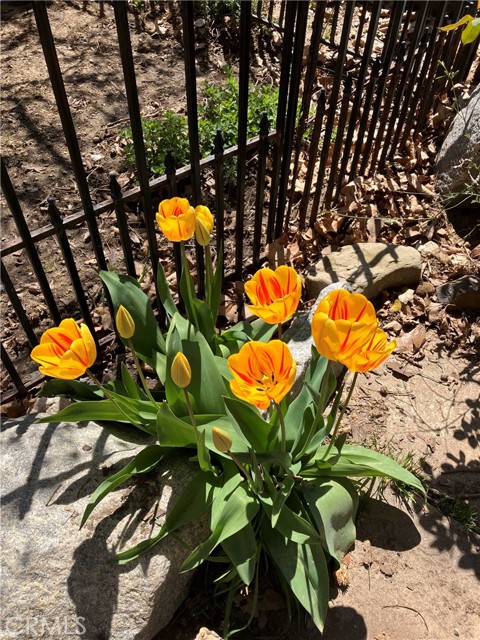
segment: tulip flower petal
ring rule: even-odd
[[[270,324],[282,323],[287,320],[295,313],[300,300],[302,284],[300,278],[293,268],[283,265],[274,271],[268,268],[259,269],[250,281],[246,282],[244,286],[246,294],[253,304],[248,307],[251,312]]]
[[[195,210],[190,205],[187,199],[175,197],[161,202],[156,217],[157,222],[168,240],[176,242],[188,240],[193,237],[195,226]]]
[[[81,337],[85,345],[87,353],[87,368],[94,364],[97,357],[97,351],[94,339],[88,327],[83,322],[80,327]]]
[[[36,346],[32,351],[30,357],[39,364],[46,366],[54,365],[58,363],[64,352],[64,351],[60,346],[53,342],[49,342],[47,343],[42,343]]]
[[[329,359],[341,362],[352,371],[361,372],[368,371],[378,366],[394,350],[395,342],[388,344],[385,333],[378,327],[378,323],[373,305],[362,294],[352,294],[344,290],[337,290],[328,293],[318,306],[312,321],[312,334],[316,347],[320,354]]]
[[[59,326],[45,331],[41,338],[40,343],[31,351],[31,358],[40,365],[39,370],[46,375],[62,379],[76,379],[85,373],[86,369],[94,363],[96,358],[96,346],[92,335],[87,326],[83,323],[80,328],[73,319],[64,319]]]
[[[230,383],[231,390],[238,397],[256,406],[261,409],[265,409],[269,406],[271,401],[280,402],[290,390],[295,380],[296,365],[286,344],[279,340],[274,340],[268,343],[252,341],[244,345],[237,354],[232,355],[228,360],[228,365],[233,375],[233,379]]]

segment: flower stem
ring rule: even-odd
[[[340,424],[348,406],[358,376],[358,372],[355,372],[348,394],[344,403],[343,404],[342,409],[336,423],[326,452],[324,458],[326,458],[330,452],[335,442],[338,431]]]
[[[279,404],[275,402],[274,402],[277,412],[277,414],[279,418],[281,430],[281,437],[282,441],[281,445],[281,449],[284,453],[286,450],[286,429],[283,414]]]
[[[145,378],[141,369],[140,363],[136,354],[134,347],[133,342],[131,338],[128,339],[128,344],[139,376],[146,394],[150,401],[155,405],[157,405],[147,385]]]
[[[244,465],[240,462],[236,456],[235,456],[230,450],[226,452],[237,466],[242,473],[244,474],[247,479],[247,480],[252,488],[255,487],[251,476]]]
[[[187,388],[183,388],[183,392],[184,394],[185,400],[193,427],[194,429],[197,447],[198,449],[199,443],[199,434],[198,427],[196,421],[191,404],[188,393],[186,389]]]
[[[283,328],[281,323],[278,323],[278,325],[277,336],[279,340],[282,340],[283,334]]]
[[[316,430],[324,412],[327,400],[328,386],[329,379],[332,366],[330,360],[327,360],[327,364],[322,380],[320,387],[320,395],[316,413],[313,426],[313,429]]]

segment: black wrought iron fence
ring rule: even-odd
[[[354,177],[381,169],[406,147],[408,140],[421,136],[428,115],[443,93],[449,79],[437,71],[440,60],[456,79],[465,80],[474,62],[478,44],[460,45],[460,33],[446,34],[437,27],[456,20],[471,8],[461,1],[328,1],[240,2],[238,69],[239,85],[237,145],[225,149],[220,123],[211,156],[202,158],[199,150],[198,103],[195,56],[196,27],[193,1],[178,2],[182,26],[190,165],[176,169],[174,156],[167,154],[164,176],[151,178],[146,156],[130,33],[128,2],[121,0],[98,3],[103,16],[108,6],[114,15],[136,162],[137,186],[123,193],[114,171],[109,176],[110,199],[93,205],[45,2],[33,2],[33,12],[83,209],[64,216],[52,198],[48,199],[49,224],[30,230],[3,158],[1,162],[2,193],[20,235],[1,248],[1,282],[26,338],[26,347],[36,345],[39,338],[16,290],[15,276],[8,262],[13,253],[25,249],[53,323],[58,323],[62,316],[37,248],[43,240],[56,236],[75,295],[78,313],[93,331],[94,324],[67,231],[86,224],[98,269],[109,269],[98,227],[98,217],[114,210],[123,254],[125,274],[138,278],[129,231],[127,205],[135,201],[143,213],[150,265],[155,270],[159,259],[158,240],[154,222],[154,203],[162,194],[177,195],[179,184],[189,182],[192,204],[202,204],[203,178],[207,169],[213,173],[217,249],[227,236],[224,222],[225,204],[224,166],[227,161],[236,160],[236,208],[231,255],[226,255],[227,277],[243,278],[247,269],[260,263],[265,245],[281,235],[289,227],[294,211],[299,229],[312,224],[339,199],[342,186]],[[279,97],[275,122],[269,122],[265,115],[258,124],[258,135],[247,140],[247,117],[251,55],[254,48],[252,24],[260,25],[258,37],[270,38],[275,31],[281,39]],[[20,377],[16,359],[1,345],[1,360],[13,386],[6,395],[24,395],[40,381],[32,368]],[[256,155],[255,197],[249,206],[253,228],[251,239],[245,227],[247,159]],[[309,159],[303,192],[298,202],[294,201],[300,155]],[[200,291],[203,285],[202,253],[197,250],[197,278]],[[150,2],[152,12],[164,3]],[[178,255],[172,255],[178,270]]]

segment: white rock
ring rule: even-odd
[[[466,107],[456,115],[441,148],[436,160],[436,188],[441,195],[460,194],[458,199],[462,200],[476,179],[478,187],[480,160],[480,85],[472,94]]]
[[[170,619],[187,594],[192,574],[180,574],[179,569],[188,552],[175,537],[169,537],[140,559],[124,566],[111,562],[116,552],[130,547],[158,531],[155,517],[163,521],[166,511],[198,469],[187,458],[177,456],[159,467],[159,471],[142,476],[108,495],[93,512],[83,529],[78,528],[89,496],[102,481],[125,465],[142,447],[118,439],[96,424],[33,424],[34,415],[4,422],[1,435],[2,497],[1,557],[3,571],[2,596],[2,638],[32,637],[27,626],[35,623],[36,629],[59,630],[56,637],[68,637],[85,629],[81,636],[85,640],[104,639],[115,640],[150,640]],[[181,532],[183,540],[193,546],[208,535],[202,524],[198,523]]]

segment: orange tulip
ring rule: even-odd
[[[31,358],[41,365],[39,369],[41,373],[52,377],[69,380],[75,379],[84,374],[88,367],[92,366],[97,356],[96,347],[92,334],[85,324],[78,325],[73,319],[69,318],[63,320],[58,327],[47,330],[42,336],[39,344],[31,351]]]
[[[285,322],[295,313],[300,299],[302,286],[300,277],[293,268],[283,265],[274,271],[268,268],[264,268],[257,271],[251,280],[245,283],[245,291],[253,304],[248,309],[269,324],[279,324]]]
[[[279,340],[273,340],[268,343],[253,341],[246,343],[240,350],[238,354],[233,355],[228,358],[228,365],[234,379],[230,382],[231,391],[239,398],[257,406],[261,409],[266,409],[272,401],[279,403],[291,389],[295,380],[296,364],[287,345]]]
[[[370,341],[364,346],[362,350],[343,360],[343,364],[352,371],[357,372],[367,372],[372,370],[379,366],[392,352],[396,346],[396,340],[387,344],[387,337],[385,333],[382,329],[377,329]]]
[[[312,334],[315,345],[319,353],[330,360],[342,362],[353,354],[358,353],[369,343],[377,329],[378,323],[373,305],[362,294],[352,294],[344,290],[339,289],[331,292],[319,303],[312,320]]]
[[[169,241],[178,242],[188,240],[193,236],[195,228],[195,210],[190,204],[187,199],[175,197],[170,199],[164,200],[159,204],[159,208],[156,215],[156,219],[162,231]]]

